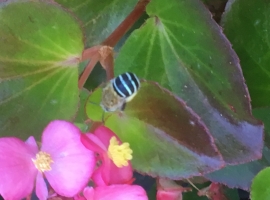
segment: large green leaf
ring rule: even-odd
[[[270,58],[270,23],[269,19],[270,13],[270,1],[260,0],[229,0],[222,22],[224,28],[224,32],[231,42],[240,59],[245,79],[246,79],[252,101],[253,108],[254,107],[270,106],[270,70],[269,66]]]
[[[82,32],[77,22],[68,13],[64,11],[58,6],[45,1],[30,1],[10,1],[7,3],[0,3],[0,14],[0,135],[14,135],[25,138],[31,135],[41,134],[42,130],[48,122],[54,119],[70,119],[75,113],[77,109],[78,100],[78,72],[77,65],[83,49]]]
[[[75,13],[77,17],[81,20],[83,29],[85,30],[86,46],[88,47],[99,44],[109,36],[127,16],[133,9],[138,1],[139,0],[127,0],[123,1],[119,0],[104,0],[100,1],[94,0],[54,0],[66,8]]]
[[[261,159],[247,163],[233,166],[226,166],[226,167],[222,169],[206,175],[206,179],[207,178],[214,182],[219,182],[228,185],[229,187],[236,188],[241,188],[245,190],[249,190],[253,179],[259,171],[270,165],[270,142],[269,144],[270,138],[270,107],[267,107],[263,108],[259,108],[253,109],[253,112],[254,116],[263,121],[265,125],[265,145],[263,149],[263,155]]]
[[[140,77],[159,82],[163,86],[167,88],[186,101],[187,105],[189,106],[200,116],[215,139],[216,145],[227,163],[232,164],[247,162],[261,157],[263,138],[263,125],[251,116],[250,102],[249,95],[242,75],[237,56],[218,26],[212,19],[209,13],[199,0],[170,0],[166,1],[160,0],[152,0],[148,5],[146,11],[151,16],[141,28],[133,32],[122,48],[116,60],[116,75],[127,71],[133,71]]]
[[[205,126],[196,114],[181,100],[175,97],[168,91],[159,87],[158,84],[143,82],[137,96],[131,102],[127,103],[124,112],[120,112],[110,113],[105,116],[105,125],[112,129],[124,142],[129,142],[133,152],[133,158],[132,163],[136,170],[143,173],[147,173],[148,175],[166,177],[173,179],[177,179],[202,174],[221,168],[224,164],[210,134]],[[96,120],[101,117],[101,112],[93,109],[100,109],[101,108],[93,103],[100,102],[101,94],[101,89],[97,89],[90,97],[86,106],[88,118]]]
[[[267,167],[258,174],[254,179],[252,183],[251,190],[251,200],[269,200],[270,198],[270,189],[269,191],[270,183],[270,167]]]
[[[269,33],[266,31],[269,30],[269,21],[267,17],[270,13],[269,2],[265,1],[235,0],[237,1],[229,1],[223,19],[222,23],[226,34],[232,43],[234,48],[239,55],[244,75],[247,81],[249,90],[251,94],[252,102],[254,107],[269,105],[265,107],[253,109],[254,116],[263,121],[265,125],[265,146],[263,150],[263,157],[259,160],[236,166],[229,166],[206,176],[211,180],[229,185],[231,187],[236,187],[249,190],[253,179],[260,170],[270,165],[270,142],[270,122],[269,93],[268,88],[270,83],[268,65],[269,40],[268,42]]]

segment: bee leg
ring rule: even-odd
[[[124,110],[126,106],[126,102],[124,102],[120,109],[121,111],[125,111]]]

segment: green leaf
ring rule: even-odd
[[[173,179],[186,178],[191,176],[203,174],[220,168],[224,164],[213,142],[213,139],[197,115],[181,100],[175,97],[168,91],[159,87],[157,84],[152,83],[142,82],[141,87],[137,95],[131,102],[127,103],[124,112],[108,113],[105,117],[105,124],[117,134],[123,142],[128,142],[133,150],[133,156],[132,163],[137,171],[153,176],[167,177]],[[90,119],[98,119],[98,115],[93,110],[93,105],[101,110],[100,106],[94,105],[93,102],[100,102],[101,94],[101,89],[97,89],[91,96],[86,107],[88,115]]]
[[[194,189],[190,192],[184,192],[183,195],[183,200],[210,200],[205,196],[198,196],[198,193],[197,195],[198,191]]]
[[[7,3],[0,3],[0,14],[0,136],[15,135],[22,138],[26,138],[32,135],[39,135],[48,122],[54,119],[61,119],[70,120],[76,112],[78,101],[78,70],[77,65],[83,49],[82,34],[81,30],[77,22],[70,15],[55,4],[44,1],[10,1]]]
[[[270,23],[269,19],[270,13],[270,1],[260,0],[230,0],[226,9],[226,11],[223,17],[222,22],[224,28],[224,32],[232,44],[240,59],[243,71],[250,93],[253,107],[270,106],[270,101],[269,97],[270,95],[270,70],[269,66],[270,58]]]
[[[270,167],[266,167],[268,168],[263,169],[254,179],[252,183],[251,190],[251,200],[269,200],[270,198],[270,189],[269,191],[270,183]]]
[[[265,145],[263,149],[263,155],[261,159],[247,163],[233,166],[226,166],[226,167],[222,169],[206,175],[206,178],[210,179],[212,181],[222,183],[229,186],[229,187],[236,188],[240,188],[245,190],[249,190],[253,179],[259,171],[268,166],[270,166],[270,114],[269,116],[270,111],[270,107],[265,107],[267,108],[259,108],[253,109],[253,113],[255,117],[263,121],[265,125]]]
[[[109,36],[127,16],[133,9],[138,1],[139,0],[125,0],[124,2],[120,0],[104,0],[100,1],[92,0],[54,0],[65,7],[75,14],[79,18],[82,23],[82,26],[85,32],[86,42],[86,46],[89,47],[99,44]]]
[[[180,97],[199,115],[215,139],[216,144],[224,159],[227,163],[232,164],[247,162],[261,157],[263,138],[263,125],[251,115],[249,95],[242,75],[237,56],[222,33],[221,30],[212,19],[208,10],[206,10],[202,3],[196,0],[170,0],[166,1],[160,0],[152,0],[148,5],[146,11],[151,16],[141,28],[133,32],[120,51],[116,61],[116,75],[128,71],[132,71],[142,78],[159,82],[163,87],[167,88]]]
[[[79,127],[82,132],[87,132],[89,130],[90,124],[89,125],[86,121],[88,118],[85,111],[85,105],[88,99],[88,97],[90,93],[87,89],[83,88],[80,92],[80,101],[78,110],[76,114],[76,118],[73,120],[75,124]]]
[[[265,167],[270,165],[270,151],[268,148],[264,148],[263,151],[263,158],[258,161],[254,161],[243,164],[231,166],[226,166],[226,167],[212,173],[206,175],[205,177],[214,182],[218,182],[226,185],[232,188],[240,188],[244,190],[249,190],[252,180],[257,173]]]
[[[235,188],[233,189],[226,187],[225,190],[224,195],[225,193],[225,195],[228,199],[229,200],[239,200],[238,189]]]
[[[258,108],[253,109],[253,115],[264,123],[265,129],[264,145],[268,148],[270,149],[270,113],[269,115],[270,111],[270,106],[266,107]]]
[[[147,191],[147,195],[149,200],[156,200],[156,196],[157,192],[156,184],[154,184],[151,188],[150,190],[145,190]]]
[[[210,11],[212,13],[213,19],[215,19],[219,24],[222,15],[224,11],[225,7],[226,4],[228,0],[201,0],[206,6]]]
[[[187,185],[189,186],[185,186],[190,188],[193,190],[191,191],[184,192],[182,193],[183,195],[183,200],[210,200],[205,196],[198,196],[198,193],[199,191],[189,184]],[[208,187],[211,184],[208,182],[200,183],[194,182],[194,180],[190,180],[199,190],[203,190],[203,189]]]
[[[99,88],[92,92],[87,101],[85,109],[86,111],[87,116],[92,120],[95,121],[100,121],[100,122],[104,120],[105,115],[103,110],[101,106],[100,105],[102,93],[102,89],[100,88]]]

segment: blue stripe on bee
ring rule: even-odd
[[[116,93],[121,97],[126,98],[130,96],[136,92],[137,92],[138,89],[140,84],[139,80],[136,75],[132,73],[127,72],[118,76],[114,79],[113,78],[112,84],[113,82],[113,87]]]
[[[133,87],[134,91],[133,93],[137,91],[139,87],[139,81],[135,74],[131,73],[126,73],[127,77],[128,75],[129,80],[131,80],[131,83]]]

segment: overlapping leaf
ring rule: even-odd
[[[250,190],[250,187],[253,179],[259,171],[263,169],[268,166],[269,166],[270,162],[270,151],[266,146],[263,150],[263,158],[258,161],[253,161],[248,163],[232,166],[227,166],[224,168],[215,172],[205,175],[207,176],[205,177],[214,182],[218,182],[226,185],[232,188],[240,188],[244,190]]]
[[[109,36],[126,17],[133,9],[138,1],[139,0],[127,0],[123,1],[119,0],[104,0],[100,1],[94,0],[54,0],[59,3],[72,12],[81,20],[83,29],[85,30],[86,46],[89,47],[99,44]]]
[[[64,11],[58,6],[45,1],[27,1],[10,1],[7,3],[0,3],[0,14],[0,135],[14,135],[25,138],[31,135],[41,134],[42,130],[49,121],[53,119],[70,119],[75,113],[77,109],[78,99],[78,73],[77,64],[83,49],[83,42],[82,33],[78,23],[68,13]]]
[[[169,92],[161,88],[156,84],[143,82],[137,96],[131,102],[127,103],[124,112],[118,112],[105,115],[105,124],[110,128],[125,142],[129,142],[133,151],[133,158],[132,162],[137,171],[155,176],[167,177],[175,179],[203,174],[220,168],[224,164],[213,142],[213,139],[205,126],[194,112],[181,100],[175,97]],[[96,120],[101,117],[101,113],[93,108],[102,109],[93,103],[100,102],[101,94],[101,89],[97,89],[91,96],[86,107],[89,118]]]
[[[261,157],[263,139],[263,125],[252,117],[250,107],[249,96],[239,64],[238,58],[220,29],[211,18],[210,14],[200,2],[196,0],[185,0],[181,1],[173,0],[164,1],[160,0],[152,0],[147,7],[147,13],[151,16],[141,28],[133,33],[122,48],[116,60],[116,75],[127,71],[131,71],[136,73],[140,77],[159,82],[163,86],[169,89],[180,97],[200,116],[215,139],[216,144],[223,157],[227,163],[232,164],[247,162]]]
[[[270,1],[260,0],[252,1],[254,0],[230,0],[228,3],[225,14],[223,15],[222,24],[226,35],[232,44],[240,59],[245,79],[246,79],[252,101],[253,108],[254,107],[270,106],[270,102],[269,98],[270,94],[270,70],[269,66],[270,58],[270,23],[269,19],[270,13]]]
[[[233,46],[240,58],[241,64],[245,78],[247,81],[248,87],[251,94],[253,107],[259,107],[265,105],[269,105],[269,93],[268,89],[270,82],[268,68],[268,62],[269,40],[268,42],[269,34],[267,31],[269,28],[268,18],[265,16],[270,15],[269,2],[263,1],[246,1],[239,0],[235,1],[229,1],[222,22],[225,33],[233,44]],[[252,180],[260,170],[270,165],[269,135],[270,123],[269,107],[255,108],[253,111],[254,116],[263,121],[265,125],[265,146],[263,150],[263,156],[260,160],[236,166],[229,166],[223,169],[206,176],[211,180],[220,182],[228,185],[231,187],[239,187],[249,191]]]
[[[257,174],[260,171],[266,167],[270,166],[270,114],[269,116],[270,111],[270,107],[266,107],[264,108],[259,108],[253,109],[253,113],[255,117],[263,121],[265,126],[265,145],[263,149],[263,155],[261,159],[247,163],[233,166],[227,166],[224,168],[215,172],[206,175],[206,179],[207,178],[214,182],[219,182],[229,186],[229,187],[236,188],[240,188],[246,190],[250,190],[250,187],[253,179]]]

